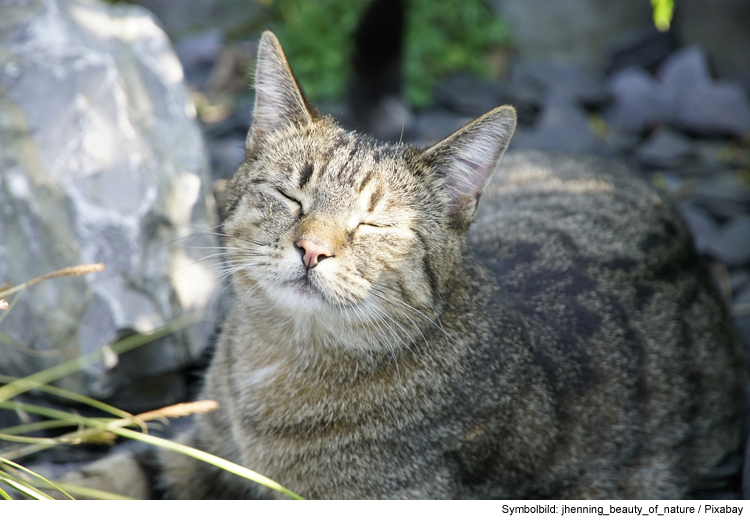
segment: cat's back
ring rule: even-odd
[[[471,243],[481,250],[495,248],[500,241],[516,240],[521,245],[514,250],[524,252],[533,251],[535,257],[542,257],[540,251],[554,257],[550,252],[565,248],[568,256],[578,259],[594,259],[599,266],[631,273],[642,265],[654,265],[686,251],[689,245],[689,234],[671,204],[651,186],[622,164],[601,158],[534,151],[509,153],[504,157],[496,174],[485,189],[477,217],[469,236]],[[534,246],[523,248],[524,241]]]
[[[659,464],[670,466],[696,485],[696,477],[709,475],[711,468],[739,445],[743,379],[741,355],[723,306],[695,252],[687,228],[671,202],[622,164],[596,158],[536,152],[518,152],[507,154],[484,194],[476,222],[469,232],[470,249],[494,278],[496,300],[509,306],[527,321],[537,342],[536,361],[543,368],[560,402],[577,401],[578,410],[590,409],[601,423],[593,427],[584,416],[571,422],[570,435],[577,436],[573,428],[597,437],[601,446],[609,445],[612,457],[606,464],[626,464],[631,470],[620,469],[620,475],[632,473],[631,484],[659,474]],[[669,496],[670,482],[655,485]],[[639,496],[638,491],[621,490],[624,496]]]

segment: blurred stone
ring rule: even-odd
[[[709,71],[705,52],[697,47],[691,47],[674,54],[666,60],[659,73],[665,95],[670,104],[667,121],[677,127],[687,131],[705,134],[713,133],[740,136],[750,131],[750,100],[739,82],[721,81],[712,81]]]
[[[257,55],[257,45],[253,42],[237,42],[223,48],[219,56],[216,60],[206,85],[213,97],[229,97],[245,93],[251,84],[249,70]]]
[[[740,183],[732,172],[726,172],[698,186],[689,196],[687,200],[704,208],[718,218],[730,218],[737,215],[750,214],[750,188]]]
[[[209,149],[211,160],[213,179],[230,178],[245,159],[245,134],[218,140],[209,141]]]
[[[614,102],[604,115],[612,125],[634,133],[642,133],[650,127],[660,123],[668,124],[684,131],[700,134],[720,134],[734,136],[741,136],[750,131],[750,100],[739,82],[713,81],[709,74],[705,54],[701,49],[694,47],[681,50],[665,60],[656,79],[641,68],[627,68],[616,73],[610,79],[610,87],[614,95]]]
[[[414,137],[414,141],[417,146],[426,146],[431,145],[453,133],[468,122],[468,118],[458,116],[451,112],[436,110],[428,110],[416,114],[412,130]]]
[[[651,167],[658,168],[675,168],[682,164],[692,156],[694,152],[691,142],[687,137],[667,127],[662,127],[655,132],[646,142],[639,146],[635,153],[640,162]]]
[[[730,282],[732,291],[736,292],[742,289],[747,285],[750,284],[750,270],[740,268],[730,272]]]
[[[630,156],[637,147],[641,141],[641,137],[637,135],[618,128],[608,127],[603,139],[606,143],[607,152],[617,155],[621,155]]]
[[[711,169],[718,169],[726,166],[726,159],[722,153],[727,147],[728,141],[720,139],[703,139],[693,141],[695,151],[702,165]]]
[[[574,97],[570,94],[552,89],[546,97],[544,107],[534,127],[528,130],[521,129],[517,131],[511,144],[511,148],[594,153],[602,150],[603,146],[600,141],[592,132],[589,126],[589,116]]]
[[[132,377],[125,375],[118,376],[116,381],[113,385],[117,384],[113,396],[107,399],[108,404],[133,414],[137,414],[165,406],[174,405],[188,400],[188,391],[184,377],[179,373],[169,372],[165,374],[144,379],[136,363],[137,370]]]
[[[701,253],[706,253],[712,241],[716,238],[717,232],[717,223],[712,217],[701,208],[685,203],[680,203],[679,209],[686,221],[693,237],[696,250]]]
[[[261,27],[267,24],[262,21],[261,2],[241,0],[129,0],[129,3],[138,4],[145,7],[155,14],[161,25],[173,38],[177,35],[203,28],[220,28],[224,31],[242,31],[243,27],[249,23],[254,23]]]
[[[609,79],[609,87],[613,94],[614,99],[613,103],[603,114],[610,125],[631,133],[640,134],[655,124],[666,120],[667,115],[666,108],[670,105],[658,83],[648,72],[639,67],[629,67],[615,73]]]
[[[433,94],[434,103],[446,109],[471,116],[479,116],[501,104],[499,89],[496,84],[480,80],[475,77],[465,73],[451,75],[440,81],[434,89]]]
[[[734,317],[735,325],[739,331],[742,338],[747,348],[750,349],[750,312],[746,311],[750,308],[750,287],[745,287],[744,289],[740,290],[733,300],[733,306],[736,312],[739,308],[742,312]]]
[[[611,94],[607,86],[593,75],[591,71],[575,64],[564,62],[553,63],[549,62],[536,62],[520,65],[515,72],[513,81],[519,91],[541,92],[543,95],[548,90],[553,89],[570,94],[587,107],[597,107],[607,103],[611,99]]]
[[[0,283],[16,284],[63,267],[85,263],[103,262],[108,269],[100,274],[52,279],[27,290],[2,323],[2,331],[23,346],[42,352],[33,355],[0,341],[0,373],[21,376],[101,348],[125,333],[148,332],[180,314],[204,321],[161,339],[151,350],[151,363],[143,364],[142,376],[176,370],[194,360],[205,347],[213,329],[217,286],[209,267],[197,261],[202,253],[187,246],[217,246],[215,239],[205,233],[216,224],[208,182],[205,150],[179,62],[167,39],[150,14],[140,7],[81,0],[31,0],[4,6],[0,26],[0,53],[6,66],[0,70]],[[112,363],[94,365],[60,381],[64,387],[101,397],[113,394]]]
[[[198,89],[204,89],[208,83],[212,71],[222,51],[223,43],[223,36],[221,31],[217,29],[210,29],[184,35],[177,40],[175,48],[184,70],[185,77],[189,83]]]
[[[635,30],[621,35],[613,40],[609,47],[606,70],[609,73],[633,66],[652,71],[659,66],[664,59],[677,50],[677,44],[672,32],[661,32],[652,26]]]
[[[731,267],[738,266],[750,263],[750,216],[743,215],[732,218],[718,231],[717,235],[710,243],[707,249],[709,254],[721,262]]]
[[[733,77],[750,68],[750,59],[748,53],[750,49],[750,4],[747,0],[680,0],[675,2],[676,14],[674,30],[682,43],[699,45],[708,51],[716,74],[722,77]]]
[[[570,0],[566,1],[532,0],[493,0],[498,12],[507,20],[513,33],[514,45],[522,60],[569,61],[588,67],[601,67],[605,61],[604,52],[609,41],[615,36],[637,28],[653,26],[649,2],[634,2],[630,0]]]

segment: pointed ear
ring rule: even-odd
[[[446,213],[460,225],[467,227],[473,220],[477,211],[479,198],[488,180],[495,170],[510,141],[516,126],[516,112],[512,106],[501,106],[489,112],[468,124],[447,138],[422,153],[424,162],[433,167],[436,177],[445,191],[448,200]]]
[[[247,137],[246,146],[250,149],[255,141],[291,124],[299,126],[309,123],[313,119],[314,111],[302,92],[291,70],[278,38],[270,31],[265,31],[260,39],[255,76],[255,87],[256,95],[253,124]]]

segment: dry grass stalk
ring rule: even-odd
[[[165,407],[160,409],[143,413],[134,417],[144,422],[151,421],[163,418],[174,418],[192,415],[193,414],[203,414],[215,410],[219,407],[219,403],[215,400],[201,400],[201,401],[182,403]]]
[[[74,266],[61,269],[41,276],[30,280],[20,285],[1,291],[0,292],[0,297],[6,297],[19,292],[38,283],[51,278],[66,276],[76,276],[90,273],[103,271],[105,267],[103,263],[99,263],[95,264],[87,264]]]

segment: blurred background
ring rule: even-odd
[[[227,284],[217,278],[217,204],[223,183],[243,160],[245,135],[252,121],[252,73],[258,36],[268,27],[277,33],[297,78],[312,102],[346,126],[385,140],[430,145],[495,106],[512,103],[518,110],[520,124],[510,148],[557,150],[618,158],[638,168],[649,181],[675,197],[746,344],[750,343],[750,3],[746,0],[415,0],[143,0],[120,2],[93,0],[0,0],[0,290],[66,266],[103,261],[104,273],[50,280],[8,299],[13,309],[0,312],[0,375],[22,376],[110,345],[124,337],[147,333],[178,317],[190,317],[190,324],[124,355],[91,365],[58,382],[61,386],[99,398],[134,413],[189,399],[222,312],[221,298]],[[738,492],[736,473],[716,497],[735,498]],[[4,412],[0,425],[34,419],[15,412]]]

